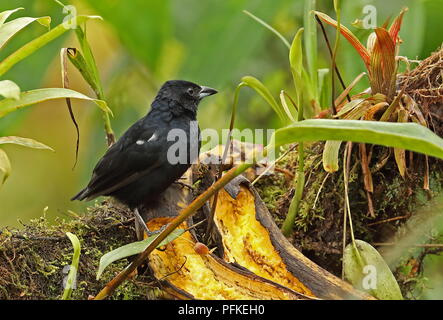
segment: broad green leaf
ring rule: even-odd
[[[51,17],[30,18],[32,17],[22,17],[11,21],[4,24],[0,27],[0,49],[17,33],[28,25],[35,21],[39,22],[42,25],[49,28],[51,20]]]
[[[72,291],[76,281],[79,262],[81,251],[81,247],[80,242],[77,236],[69,232],[66,233],[66,234],[72,244],[74,251],[73,256],[68,275],[66,279],[66,283],[64,283],[64,290],[62,300],[69,300],[71,297]]]
[[[111,263],[124,258],[138,254],[144,251],[149,245],[157,236],[156,234],[141,241],[131,243],[118,248],[107,253],[101,257],[97,274],[97,280],[100,279],[103,272]],[[176,229],[163,240],[158,247],[163,246],[174,240],[186,231],[183,229]]]
[[[0,187],[2,186],[10,175],[11,173],[11,164],[9,159],[6,153],[1,149],[0,150],[0,174],[1,172],[0,179]]]
[[[284,111],[282,107],[279,105],[270,92],[264,85],[264,84],[257,79],[251,76],[245,76],[240,80],[248,86],[256,91],[272,108],[277,114],[282,122],[288,124],[289,120]]]
[[[41,149],[54,151],[52,148],[44,144],[32,139],[20,137],[12,136],[9,136],[5,137],[0,137],[0,145],[5,144],[13,144],[22,146],[35,149]]]
[[[8,18],[9,16],[18,11],[23,9],[25,8],[18,8],[16,9],[4,11],[0,13],[0,30],[4,23]]]
[[[369,244],[360,240],[356,240],[355,245],[349,244],[345,249],[343,260],[345,278],[351,282],[356,288],[367,292],[377,298],[383,300],[402,300],[403,298],[398,284],[390,269],[378,251]]]
[[[0,101],[0,118],[11,112],[24,107],[49,100],[70,98],[86,100],[94,102],[99,108],[108,113],[112,114],[112,112],[107,105],[105,101],[94,99],[75,91],[67,89],[59,88],[45,88],[22,92],[19,100],[10,99],[4,99]]]
[[[322,157],[323,167],[325,171],[330,172],[336,172],[339,168],[338,159],[339,155],[339,151],[342,141],[334,141],[328,140],[330,141],[326,141],[323,151]]]
[[[20,89],[18,85],[12,81],[8,80],[2,80],[4,81],[0,81],[0,95],[6,98],[11,98],[16,100],[20,99]]]
[[[292,125],[276,130],[271,141],[270,147],[277,147],[295,142],[333,140],[346,141],[375,144],[391,147],[401,148],[443,159],[443,139],[425,127],[414,123],[394,123],[374,121],[347,120],[311,119],[291,124]]]
[[[45,45],[63,34],[70,29],[66,28],[66,24],[73,24],[74,18],[79,25],[89,19],[97,19],[101,18],[97,16],[77,16],[66,22],[59,25],[51,30],[29,42],[0,62],[0,77],[5,73],[17,63],[24,59]]]

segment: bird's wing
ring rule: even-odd
[[[138,122],[131,127],[106,153],[98,163],[94,169],[91,180],[86,189],[86,194],[83,194],[82,198],[92,199],[101,195],[106,195],[115,191],[125,186],[151,171],[159,165],[159,152],[162,146],[160,129],[155,126],[145,126],[142,122]]]

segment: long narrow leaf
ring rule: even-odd
[[[2,186],[10,175],[11,173],[11,164],[6,152],[1,149],[0,150],[0,174],[1,172],[0,181],[0,187]]]
[[[13,144],[22,146],[30,148],[37,149],[49,150],[54,151],[52,148],[42,143],[32,139],[14,136],[9,136],[5,137],[0,137],[0,145],[5,144]]]
[[[0,77],[16,64],[30,55],[48,43],[60,36],[64,33],[69,30],[64,23],[62,23],[56,27],[46,33],[26,44],[22,47],[0,62]],[[67,23],[72,25],[74,18],[79,25],[89,19],[93,19],[102,18],[95,16],[78,16],[73,18]]]
[[[46,17],[33,18],[29,17],[22,17],[11,21],[4,24],[0,28],[0,49],[15,35],[21,30],[33,22],[37,21],[42,25],[49,28],[51,21],[50,17],[46,16]]]
[[[81,247],[80,242],[77,236],[69,232],[66,233],[66,234],[72,244],[74,252],[68,275],[65,283],[64,284],[65,288],[63,293],[62,300],[68,300],[71,298],[72,290],[74,289],[76,282],[80,256],[81,252]]]
[[[243,10],[243,14],[244,13],[249,16],[256,21],[272,32],[278,37],[279,37],[288,49],[290,48],[290,44],[289,43],[284,36],[280,33],[274,28],[268,24],[264,21],[253,14],[246,10]]]
[[[16,100],[20,99],[20,89],[18,85],[12,81],[8,80],[2,80],[4,81],[0,81],[0,95],[6,98],[11,98]]]
[[[13,98],[0,100],[0,118],[8,114],[9,113],[21,108],[38,103],[50,100],[59,99],[64,99],[68,98],[79,99],[85,100],[93,102],[101,109],[107,113],[112,114],[112,112],[107,105],[105,101],[93,99],[78,92],[72,90],[59,88],[47,88],[43,89],[38,89],[30,91],[22,92],[19,100],[11,99]]]
[[[398,34],[400,30],[403,19],[404,14],[408,11],[408,8],[403,8],[400,13],[399,16],[396,17],[389,30],[389,33],[391,37],[394,41],[396,44],[398,41]]]
[[[76,30],[76,34],[78,39],[83,56],[84,63],[87,70],[89,74],[92,79],[92,83],[89,83],[93,90],[95,91],[98,98],[104,100],[103,88],[102,87],[98,70],[95,59],[88,41],[87,42],[86,34],[80,25]]]
[[[317,42],[317,29],[316,22],[314,16],[314,11],[316,7],[316,0],[304,0],[304,16],[303,20],[305,30],[304,35],[304,42],[306,59],[309,76],[311,80],[312,86],[317,89],[318,87],[318,76],[317,67],[318,63]],[[320,92],[319,90],[315,90],[315,98],[318,102]]]
[[[430,130],[420,125],[409,123],[393,123],[374,121],[346,120],[312,119],[295,123],[291,125],[277,130],[274,134],[270,147],[277,147],[295,142],[310,141],[336,140],[375,144],[391,147],[401,148],[443,159],[443,139],[438,136]]]
[[[248,86],[256,91],[271,107],[277,114],[282,122],[284,123],[288,123],[289,121],[282,107],[279,106],[279,105],[270,92],[264,85],[264,84],[257,79],[251,76],[245,76],[240,80]]]
[[[135,255],[144,251],[149,245],[158,235],[154,235],[141,241],[131,243],[118,248],[107,253],[101,257],[97,274],[97,280],[100,278],[104,270],[112,263],[118,260],[131,256]],[[170,234],[160,243],[158,247],[160,247],[174,240],[182,234],[184,233],[185,229],[176,229]]]
[[[328,140],[325,144],[323,151],[322,157],[323,167],[326,172],[336,172],[339,168],[338,160],[339,156],[339,152],[342,141],[334,141]]]
[[[405,150],[400,148],[394,148],[394,155],[397,166],[399,170],[400,175],[404,178],[405,177],[406,167],[406,163]],[[397,122],[402,123],[407,122],[409,117],[407,110],[404,109],[404,108],[400,108],[398,112],[398,118]]]
[[[20,10],[22,10],[25,8],[16,8],[16,9],[4,11],[0,13],[0,29],[8,18],[9,16],[16,12]]]

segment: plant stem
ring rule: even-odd
[[[298,146],[298,167],[294,185],[296,190],[294,196],[291,201],[286,218],[282,226],[282,232],[285,236],[289,236],[291,234],[295,221],[296,216],[299,212],[299,208],[303,193],[305,181],[304,166],[304,143],[300,142]],[[301,102],[301,94],[297,94],[298,111],[297,116],[297,121],[303,121],[303,116],[304,108]]]
[[[300,204],[303,193],[305,180],[304,169],[304,148],[303,143],[299,143],[298,150],[298,154],[299,160],[295,186],[296,186],[296,191],[294,196],[291,201],[286,218],[282,226],[282,232],[285,236],[289,236],[291,234],[295,221],[296,216],[299,211]]]
[[[334,2],[337,18],[337,24],[335,40],[334,48],[332,58],[332,65],[331,70],[335,70],[336,68],[336,58],[340,40],[341,14],[341,10],[339,5],[339,1]],[[332,115],[336,115],[335,96],[335,72],[331,72],[332,90],[332,92],[331,96],[332,102],[331,109]]]
[[[225,147],[221,160],[220,164],[218,168],[217,180],[221,179],[223,170],[223,165],[227,157],[229,148],[231,147],[231,138],[233,127],[234,127],[236,111],[238,103],[240,89],[246,85],[246,83],[242,82],[236,87],[231,113],[231,117],[230,122],[229,131]],[[212,204],[205,235],[205,242],[208,241],[214,224],[213,220],[216,208],[218,197],[218,190],[213,197]]]

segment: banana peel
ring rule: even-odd
[[[235,300],[262,299],[295,300],[318,299],[374,299],[369,295],[357,290],[312,262],[290,244],[277,227],[265,205],[254,188],[245,177],[239,176],[219,192],[214,219],[221,258],[212,253],[200,254],[194,249],[198,236],[194,230],[188,231],[178,238],[162,248],[156,250],[150,254],[148,262],[149,268],[163,290],[177,299],[224,299]],[[161,197],[155,206],[145,209],[142,214],[150,230],[157,230],[174,218],[182,208],[186,207],[192,200],[192,196],[187,187],[171,186]],[[192,171],[188,170],[181,182],[187,184],[192,183]],[[194,222],[190,219],[180,227],[186,228]]]
[[[265,299],[286,300],[307,299],[298,293],[278,284],[258,276],[249,271],[237,267],[224,261],[212,254],[198,254],[194,248],[196,241],[189,231],[159,250],[152,252],[149,258],[149,266],[164,291],[178,299],[202,299],[207,300],[211,299],[224,300],[261,300]],[[148,221],[148,227],[152,230],[157,230],[173,218],[156,218]],[[187,224],[181,226],[186,229]]]
[[[214,219],[217,230],[221,237],[223,245],[224,259],[229,262],[238,264],[260,276],[280,284],[302,294],[323,299],[374,299],[370,295],[354,289],[350,284],[336,277],[320,267],[306,257],[292,245],[280,231],[257,192],[246,178],[239,176],[229,184],[219,194]]]

